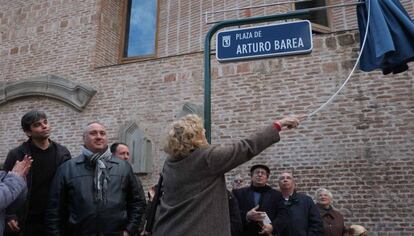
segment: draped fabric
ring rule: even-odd
[[[414,60],[414,23],[404,8],[398,0],[365,0],[365,4],[357,5],[357,14],[361,45],[363,41],[366,30],[368,17],[368,8],[370,4],[370,22],[366,44],[360,59],[360,68],[364,71],[371,71],[377,69],[381,69],[384,74],[394,73],[394,74],[403,72],[408,69],[407,63]]]

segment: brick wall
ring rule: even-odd
[[[111,13],[110,7],[120,7],[115,2],[58,0],[50,1],[45,0],[34,3],[23,1],[6,1],[0,8],[0,30],[1,34],[0,53],[0,85],[20,80],[26,80],[48,74],[53,74],[91,86],[98,91],[84,112],[78,112],[56,100],[40,97],[33,97],[12,101],[0,106],[0,160],[4,160],[8,150],[26,139],[19,125],[21,116],[30,109],[37,108],[46,111],[54,129],[52,138],[66,145],[74,155],[79,154],[82,126],[93,119],[107,124],[111,142],[118,140],[118,129],[129,121],[135,121],[154,144],[153,174],[141,176],[145,186],[156,183],[158,173],[166,156],[161,150],[166,127],[176,116],[185,102],[203,104],[203,48],[204,34],[210,26],[205,24],[200,13],[219,7],[238,6],[247,1],[183,1],[160,1],[160,24],[158,52],[161,58],[121,65],[116,65],[116,53],[110,50],[116,48],[116,33],[106,33],[117,29],[118,16]],[[301,125],[299,129],[283,133],[281,142],[273,146],[252,161],[241,166],[228,174],[229,182],[236,173],[248,180],[248,168],[255,163],[264,163],[272,167],[271,185],[276,186],[276,175],[283,170],[293,170],[298,180],[299,190],[312,195],[318,187],[325,187],[333,191],[336,207],[344,214],[347,223],[364,224],[375,235],[410,235],[414,230],[414,162],[412,157],[414,152],[414,102],[413,69],[401,74],[384,76],[379,72],[365,73],[357,70],[347,86],[331,105]],[[307,114],[324,102],[346,78],[356,58],[358,47],[358,35],[354,30],[314,36],[314,51],[307,55],[220,64],[213,60],[212,101],[212,138],[214,144],[224,144],[243,137],[276,119],[291,114]],[[413,1],[402,1],[413,16]],[[237,12],[238,17],[256,12]],[[347,28],[356,23],[347,22],[342,24]]]

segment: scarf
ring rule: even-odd
[[[108,182],[111,180],[107,171],[107,165],[106,161],[110,159],[112,155],[109,148],[103,153],[92,153],[90,150],[83,146],[81,146],[82,153],[86,158],[87,163],[95,168],[94,179],[94,188],[95,192],[94,197],[96,202],[102,201],[105,205],[107,201],[106,190],[107,192]]]
[[[253,199],[256,205],[260,205],[259,206],[258,210],[262,211],[263,210],[262,207],[263,196],[265,192],[269,191],[271,188],[271,187],[267,185],[258,187],[255,186],[254,187],[252,183],[250,187],[253,192]]]

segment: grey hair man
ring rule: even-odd
[[[83,137],[84,144],[81,148],[83,154],[65,163],[58,169],[50,192],[48,209],[46,213],[47,231],[49,235],[121,235],[128,236],[136,234],[146,206],[142,186],[135,177],[130,164],[112,156],[108,144],[107,130],[100,122],[92,122],[85,127]]]
[[[318,210],[312,199],[308,196],[304,194],[296,192],[296,185],[295,180],[291,172],[284,172],[279,175],[278,180],[279,187],[283,197],[279,200],[288,208],[289,216],[288,222],[283,229],[280,229],[279,236],[317,236],[322,235],[323,231],[323,224]]]

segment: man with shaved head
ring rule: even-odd
[[[82,154],[64,164],[59,168],[55,177],[49,197],[49,205],[46,213],[47,231],[48,235],[119,235],[128,236],[136,234],[145,209],[146,203],[141,185],[135,177],[129,163],[112,155],[108,146],[107,132],[105,126],[98,122],[92,122],[85,127],[83,135],[84,144],[81,148]]]

